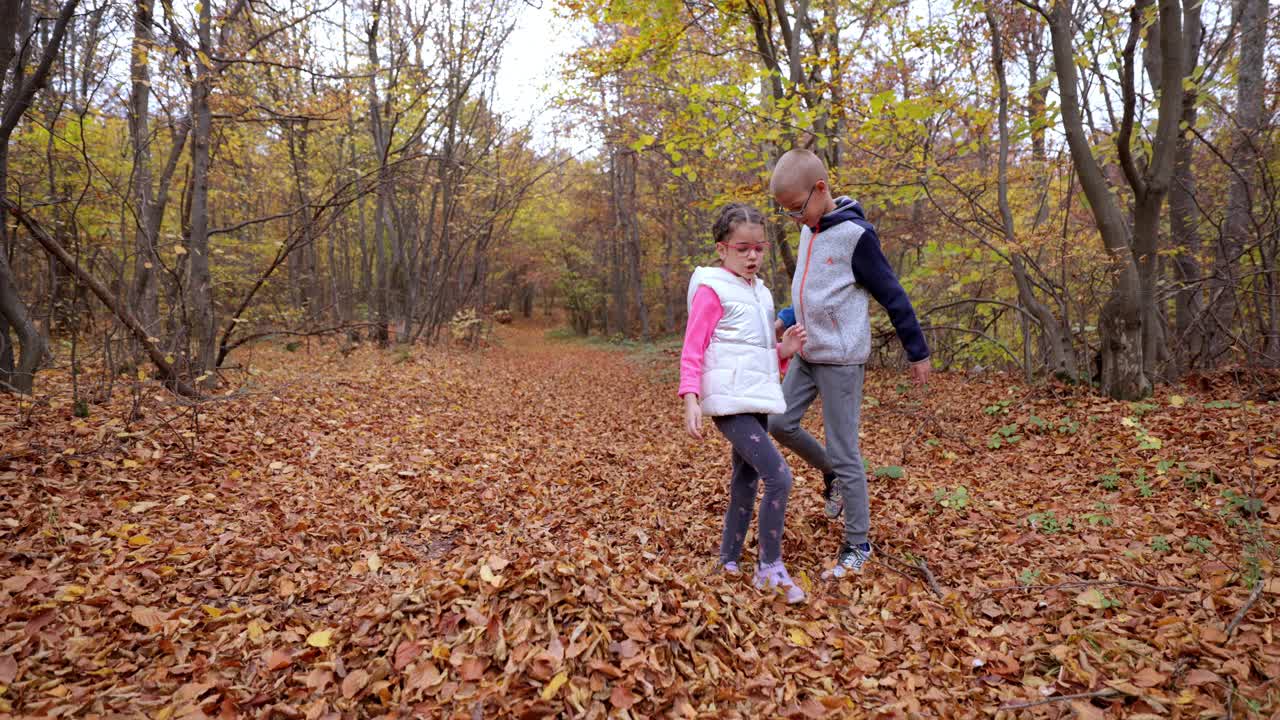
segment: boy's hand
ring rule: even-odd
[[[698,397],[695,393],[688,393],[683,396],[685,408],[684,410],[686,431],[692,437],[696,439],[701,440],[702,413]]]
[[[775,333],[775,341],[780,343],[782,341],[784,332],[784,327],[783,323],[781,319],[775,319],[774,325]]]
[[[910,369],[911,378],[914,383],[921,386],[926,386],[931,372],[931,358],[926,358],[911,364]]]
[[[784,359],[792,357],[800,350],[807,339],[807,333],[803,326],[796,324],[784,331],[780,347],[780,356]]]

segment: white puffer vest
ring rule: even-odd
[[[719,267],[700,267],[695,269],[689,284],[687,303],[690,310],[695,292],[702,285],[708,286],[717,294],[724,311],[705,353],[701,379],[701,404],[703,413],[709,417],[748,413],[778,414],[785,411],[786,405],[781,388],[773,322],[774,308],[771,294],[758,277],[752,285],[729,271]]]

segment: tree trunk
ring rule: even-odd
[[[1148,318],[1148,300],[1135,251],[1145,254],[1154,246],[1155,223],[1172,173],[1172,156],[1181,104],[1181,19],[1176,0],[1160,0],[1160,49],[1164,66],[1159,121],[1146,180],[1139,178],[1133,166],[1129,145],[1134,97],[1132,59],[1129,55],[1125,75],[1127,129],[1122,127],[1117,144],[1136,198],[1133,238],[1093,151],[1084,127],[1078,87],[1071,2],[1060,0],[1048,11],[1054,62],[1058,77],[1062,120],[1072,159],[1110,259],[1113,286],[1111,296],[1102,309],[1099,325],[1102,337],[1102,390],[1112,398],[1132,400],[1147,396],[1152,391],[1145,350],[1148,337],[1143,325]],[[1132,33],[1140,32],[1141,7],[1135,8]],[[1131,35],[1129,53],[1136,42],[1136,35]]]
[[[290,159],[295,180],[295,199],[301,210],[299,222],[301,222],[301,243],[297,251],[291,253],[289,267],[298,304],[303,309],[306,320],[313,324],[319,321],[318,314],[321,306],[317,256],[310,203],[310,195],[307,179],[309,171],[307,143],[309,132],[304,119],[301,129],[295,129],[291,124],[288,130]]]
[[[1161,266],[1159,254],[1159,245],[1163,205],[1173,182],[1187,80],[1195,68],[1186,62],[1189,45],[1188,35],[1198,32],[1197,28],[1184,29],[1184,10],[1179,0],[1161,0],[1158,4],[1158,20],[1149,30],[1146,57],[1151,86],[1158,89],[1159,105],[1154,143],[1140,183],[1133,185],[1135,192],[1133,250],[1139,268],[1141,301],[1143,315],[1143,363],[1147,378],[1155,378],[1169,354],[1166,338],[1166,321],[1162,306],[1157,300]],[[1127,84],[1126,118],[1130,117],[1134,94],[1131,84]],[[1130,15],[1135,26],[1144,21],[1137,8]],[[1123,131],[1129,124],[1127,119],[1120,136],[1121,141],[1128,141],[1128,135]],[[1122,167],[1127,167],[1125,147],[1120,154]],[[1131,83],[1132,73],[1126,71]]]
[[[10,325],[6,314],[0,310],[0,382],[5,383],[0,389],[4,389],[13,380],[14,366],[14,360],[13,347],[10,332]],[[4,278],[0,276],[0,282],[7,282]],[[3,252],[0,248],[0,257],[3,257]]]
[[[194,372],[211,380],[217,345],[210,263],[208,227],[209,217],[208,193],[212,115],[209,101],[214,69],[209,65],[212,51],[211,34],[211,0],[199,4],[198,39],[200,52],[195,54],[196,77],[192,90],[192,111],[194,122],[192,135],[190,233],[187,247],[189,331],[195,343]]]
[[[14,284],[14,277],[4,253],[0,252],[0,313],[4,318],[4,338],[0,342],[3,347],[0,353],[7,357],[8,362],[0,361],[0,382],[22,393],[30,393],[33,387],[35,373],[45,354],[46,346],[43,333],[35,325]],[[12,365],[12,349],[8,333],[8,325],[17,332],[20,353],[17,365]]]
[[[1274,368],[1280,366],[1280,229],[1273,229],[1267,242],[1262,245],[1263,268],[1266,274],[1265,288],[1268,300],[1268,313],[1263,350],[1267,364]]]
[[[1012,268],[1021,304],[1029,310],[1039,323],[1046,351],[1046,363],[1051,372],[1063,379],[1077,379],[1077,371],[1071,339],[1064,326],[1053,314],[1048,307],[1036,298],[1026,270],[1021,251],[1017,247],[1014,221],[1008,199],[1009,121],[1009,93],[1004,61],[1003,39],[998,21],[991,10],[986,10],[986,16],[992,35],[992,57],[998,83],[998,199],[1005,239],[1010,248]],[[1032,369],[1026,366],[1025,371],[1029,375]]]
[[[619,163],[619,235],[624,244],[629,265],[628,275],[631,282],[632,298],[640,328],[640,339],[647,340],[650,335],[649,321],[647,307],[644,301],[643,260],[639,236],[637,200],[637,153],[633,150],[622,148],[615,157],[615,161]]]
[[[375,268],[374,273],[373,303],[378,342],[385,344],[389,341],[388,270],[384,239],[388,224],[388,197],[390,190],[390,180],[387,164],[389,146],[382,120],[382,105],[376,79],[379,66],[377,42],[381,16],[381,2],[375,2],[371,12],[372,22],[367,32],[366,48],[371,70],[368,80],[368,94],[370,131],[379,165],[374,217],[373,239]]]
[[[133,17],[134,30],[130,64],[131,92],[128,108],[129,131],[133,157],[133,195],[135,219],[135,243],[134,280],[130,295],[130,302],[142,326],[153,335],[158,334],[159,298],[157,283],[160,263],[156,250],[157,237],[150,222],[153,202],[153,191],[151,171],[151,143],[149,117],[150,88],[149,53],[154,41],[151,26],[154,0],[136,0]]]
[[[1266,91],[1264,81],[1264,68],[1268,4],[1267,0],[1236,0],[1233,4],[1233,26],[1239,29],[1236,105],[1236,115],[1232,124],[1235,130],[1231,155],[1231,167],[1226,214],[1214,264],[1214,279],[1210,291],[1213,300],[1210,348],[1211,361],[1215,362],[1232,350],[1232,331],[1240,303],[1237,296],[1239,279],[1238,264],[1250,239],[1254,238],[1252,210],[1258,172],[1258,151]]]
[[[1174,176],[1169,195],[1169,215],[1171,242],[1175,251],[1172,258],[1176,282],[1180,285],[1174,297],[1175,346],[1180,349],[1174,360],[1173,374],[1178,375],[1194,367],[1203,366],[1205,359],[1203,344],[1203,289],[1201,285],[1200,255],[1202,246],[1197,219],[1199,215],[1195,199],[1196,182],[1193,164],[1194,141],[1189,129],[1196,123],[1198,84],[1191,83],[1183,99],[1181,126],[1177,141]],[[1196,68],[1204,35],[1200,3],[1192,2],[1183,6],[1186,68]]]
[[[28,78],[25,74],[26,59],[17,55],[28,50],[26,44],[32,21],[32,5],[14,0],[0,0],[0,207],[7,208],[9,141],[38,90],[45,84],[79,0],[69,0],[62,6],[51,31],[46,36],[39,63]],[[28,393],[33,389],[35,372],[46,354],[46,341],[41,330],[37,328],[26,305],[20,297],[6,251],[10,244],[7,218],[0,215],[0,313],[5,319],[0,326],[4,336],[0,343],[0,381],[21,392]],[[13,365],[9,328],[16,332],[20,346],[17,366]]]

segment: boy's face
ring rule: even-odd
[[[775,198],[783,213],[799,225],[816,228],[820,219],[830,204],[829,190],[824,180],[818,180],[812,186],[788,188],[777,192]]]

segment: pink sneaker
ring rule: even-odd
[[[759,566],[755,572],[754,584],[757,589],[764,590],[784,590],[788,604],[802,603],[806,597],[804,590],[792,580],[781,560],[774,563]]]

